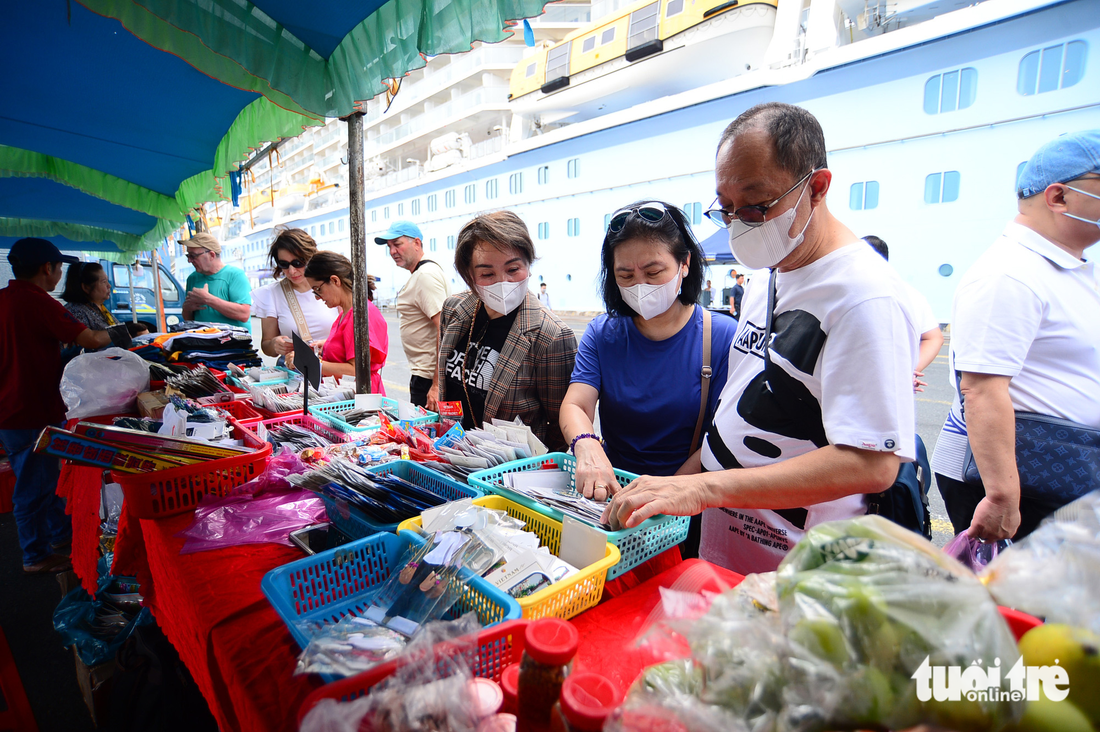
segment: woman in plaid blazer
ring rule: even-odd
[[[572,374],[577,347],[573,331],[528,291],[529,269],[535,258],[534,246],[524,222],[512,212],[500,211],[478,216],[463,227],[456,243],[455,267],[471,290],[451,297],[444,303],[440,322],[441,344],[438,379],[441,401],[461,401],[464,429],[479,427],[495,418],[512,422],[517,416],[554,452],[567,447],[559,426],[559,410]]]

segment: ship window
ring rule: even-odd
[[[585,53],[592,51],[595,47],[596,41],[596,36],[594,35],[585,39],[582,44],[582,52]]]
[[[399,217],[404,216],[404,206],[403,202],[397,204],[397,214]]]
[[[543,166],[538,169],[538,185],[544,185],[548,183],[549,167],[547,166]]]
[[[447,248],[450,250],[454,250],[456,247],[456,238],[453,234],[447,237]]]
[[[655,2],[631,13],[627,44],[628,49],[636,48],[657,38],[659,7],[659,2]]]
[[[416,216],[420,215],[420,199],[413,199],[410,205],[411,215]]]
[[[437,242],[436,238],[430,238],[429,241],[429,246],[430,250],[434,252],[435,251],[437,250]]]
[[[338,231],[342,233],[345,229],[345,219],[342,218],[338,220]]]
[[[1078,83],[1084,75],[1088,44],[1083,41],[1071,41],[1071,42],[1028,53],[1021,60],[1019,68],[1017,88],[1020,95],[1032,95],[1067,88]]]
[[[614,41],[615,37],[615,28],[614,26],[603,31],[601,37],[600,46],[605,45]]]
[[[436,193],[431,195],[427,196],[427,208],[428,212],[432,212],[436,211],[437,207],[437,197]]]
[[[849,201],[850,209],[855,211],[872,209],[877,208],[879,195],[879,183],[876,181],[867,181],[853,184],[850,189],[850,199]]]
[[[683,0],[670,0],[667,4],[665,16],[666,18],[675,16],[683,11],[684,4]]]
[[[700,202],[686,203],[683,209],[690,223],[694,225],[701,224],[702,216],[702,207]]]
[[[316,235],[316,227],[315,225],[310,227],[310,233],[311,237],[315,237]]]
[[[390,210],[388,206],[385,206],[383,210],[383,216],[386,220],[390,218]]]
[[[468,184],[464,190],[464,200],[466,204],[471,204],[475,203],[476,199],[476,186],[473,184]]]
[[[976,69],[968,67],[958,70],[936,75],[928,79],[925,86],[924,101],[924,111],[928,114],[944,113],[964,109],[973,105],[976,97],[977,75]]]
[[[454,189],[445,192],[445,205],[447,208],[451,208],[455,207],[456,203],[456,193]]]
[[[328,224],[328,232],[331,236],[334,232],[335,223],[331,221]]]
[[[377,222],[377,210],[372,210],[371,213],[371,218],[372,222]]]
[[[579,236],[579,218],[571,218],[567,220],[567,236],[574,237]]]
[[[511,175],[509,179],[509,190],[510,194],[517,195],[522,193],[522,173],[520,172]]]
[[[566,42],[549,50],[547,58],[547,67],[545,77],[546,81],[552,81],[559,78],[568,76],[569,72],[569,58],[571,42]]]
[[[536,67],[536,63],[531,63],[526,67],[525,77],[529,78],[535,75]]]
[[[538,224],[538,237],[541,241],[549,238],[549,222],[543,222]]]
[[[567,163],[567,178],[572,179],[579,177],[579,158],[569,159]]]
[[[604,231],[606,232],[609,227],[610,222],[611,214],[605,214],[604,219]]]
[[[958,171],[949,171],[941,173],[934,173],[926,176],[924,201],[928,204],[944,203],[956,201],[959,196],[961,178]]]
[[[499,194],[498,184],[498,180],[495,178],[486,181],[486,198],[491,200],[496,198]]]

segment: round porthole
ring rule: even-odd
[[[938,272],[941,276],[946,277],[950,277],[953,273],[954,270],[952,265],[945,263],[938,268]]]

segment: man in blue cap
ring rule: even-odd
[[[93,331],[78,321],[50,294],[62,277],[62,263],[77,263],[77,257],[63,255],[49,240],[27,237],[14,243],[7,257],[16,278],[0,291],[0,374],[5,375],[0,385],[0,441],[8,455],[16,478],[13,496],[14,515],[23,556],[24,570],[28,573],[47,573],[67,570],[71,566],[68,555],[72,528],[62,500],[56,494],[59,466],[57,458],[35,453],[33,449],[41,430],[49,425],[61,425],[67,409],[58,389],[62,375],[61,344],[74,342],[90,350],[113,344],[128,348],[131,340],[124,324],[104,331]]]
[[[411,370],[410,399],[412,403],[436,412],[439,389],[436,379],[439,348],[439,332],[440,316],[444,302],[449,295],[449,288],[441,265],[424,257],[421,230],[410,221],[395,221],[387,231],[374,238],[377,245],[386,245],[395,264],[409,271],[411,276],[398,294],[396,305],[400,321],[400,337]]]
[[[1100,239],[1100,129],[1062,135],[1038,150],[1025,166],[1017,182],[1018,215],[963,277],[956,294],[952,324],[951,370],[959,390],[935,449],[932,466],[955,530],[986,541],[1025,536],[1048,514],[1076,496],[1057,496],[1025,485],[1022,493],[1015,448],[1016,411],[1046,415],[1100,430],[1100,287],[1094,262],[1084,252]],[[964,483],[967,443],[982,479]],[[1037,455],[1050,461],[1057,455]]]

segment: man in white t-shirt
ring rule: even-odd
[[[436,410],[440,384],[435,383],[440,345],[440,318],[443,304],[449,295],[449,289],[441,265],[424,257],[423,236],[418,226],[408,221],[395,221],[386,232],[374,238],[377,245],[385,245],[395,264],[409,271],[411,275],[399,292],[396,300],[401,340],[410,368],[410,402],[432,411]]]
[[[737,333],[730,352],[729,375],[704,445],[673,478],[642,477],[615,495],[604,518],[631,528],[654,514],[693,515],[704,511],[700,557],[744,573],[773,570],[809,527],[825,521],[853,517],[866,513],[864,494],[882,492],[895,482],[900,462],[915,458],[915,420],[912,378],[917,349],[917,332],[897,294],[901,280],[891,267],[830,213],[825,202],[831,179],[822,129],[812,114],[792,105],[770,103],[752,107],[726,128],[719,144],[715,169],[719,207],[707,215],[730,228],[731,251],[749,269],[775,268],[774,279],[761,272],[745,290]]]
[[[935,317],[927,300],[921,292],[907,282],[902,282],[910,309],[911,316],[920,333],[919,349],[916,369],[914,373],[914,390],[920,392],[928,383],[921,381],[924,371],[936,358],[945,340],[939,322]],[[889,261],[889,248],[885,241],[874,235],[862,237],[884,260]]]
[[[1027,163],[1018,179],[1018,214],[999,238],[964,275],[956,293],[952,323],[951,380],[959,388],[931,461],[954,531],[989,540],[1027,536],[1046,515],[1070,500],[1043,500],[1022,496],[1015,452],[1015,411],[1045,414],[1100,430],[1100,287],[1094,262],[1085,257],[1085,251],[1100,239],[1100,129],[1064,135],[1042,147]],[[982,478],[982,484],[962,483],[967,440]]]

